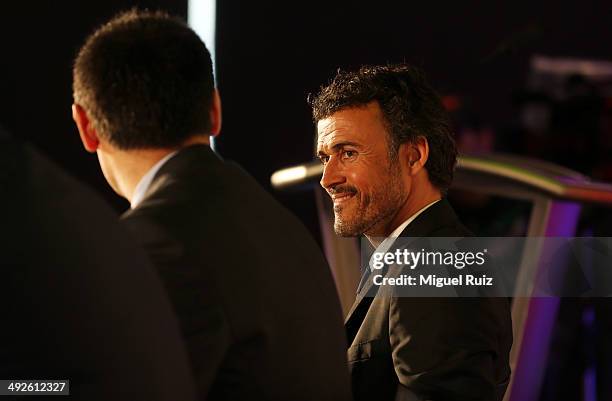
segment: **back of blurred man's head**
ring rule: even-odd
[[[209,111],[214,94],[214,81],[210,54],[196,33],[182,21],[165,13],[131,10],[117,16],[102,26],[87,38],[75,61],[73,71],[73,100],[86,111],[98,135],[117,148],[123,150],[176,147],[193,135],[208,134],[211,124]]]

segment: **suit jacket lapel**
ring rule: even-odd
[[[363,288],[361,292],[357,295],[357,299],[355,301],[345,320],[345,328],[347,335],[347,344],[350,346],[360,327],[373,301],[379,287],[373,287],[372,280],[368,280],[369,284],[368,288]]]

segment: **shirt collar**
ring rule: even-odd
[[[131,204],[131,209],[134,209],[143,199],[156,174],[163,165],[178,152],[176,151],[170,153],[161,159],[152,167],[148,171],[140,180],[135,189],[132,197]]]
[[[438,199],[428,204],[422,208],[397,227],[394,231],[377,246],[374,253],[386,253],[391,247],[395,241],[409,224],[413,221],[422,213],[430,207],[442,199]],[[370,259],[369,264],[370,270],[373,270],[372,263],[372,259]]]

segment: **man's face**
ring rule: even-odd
[[[317,153],[324,165],[324,171],[320,183],[333,200],[335,219],[334,228],[337,234],[343,236],[356,236],[364,234],[372,236],[386,236],[390,223],[407,198],[406,186],[403,180],[400,163],[389,156],[388,136],[381,111],[377,102],[371,102],[367,106],[348,108],[337,112],[327,118],[320,120],[317,126],[318,132]]]

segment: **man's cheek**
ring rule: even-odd
[[[348,180],[347,181],[351,184],[355,186],[359,185],[358,184],[362,179],[362,175],[359,170],[353,169],[346,174]]]

